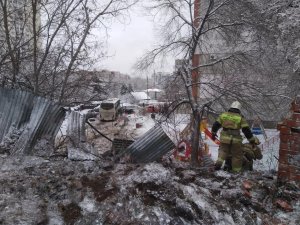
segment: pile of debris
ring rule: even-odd
[[[175,160],[171,150],[176,147],[161,125],[152,126],[154,122],[151,118],[151,128],[144,123],[144,127],[136,126],[138,119],[121,123],[113,123],[105,125],[74,111],[68,112],[65,145],[67,154],[58,156],[53,144],[55,136],[65,116],[65,110],[47,100],[23,92],[0,89],[3,93],[3,117],[0,121],[2,127],[0,134],[0,224],[47,224],[52,225],[75,224],[179,224],[291,224],[300,224],[300,195],[299,184],[293,183],[279,184],[275,175],[270,172],[249,172],[241,174],[231,174],[224,171],[210,171],[206,168],[191,168],[189,163]],[[18,99],[18,95],[25,102],[31,102],[28,106],[10,101],[8,99]],[[145,133],[137,138],[127,139],[134,135],[137,128],[140,135],[142,129]],[[94,133],[85,132],[87,120]],[[10,115],[9,110],[22,107]],[[210,157],[202,161],[211,163]],[[95,140],[99,134],[103,140]],[[107,150],[108,154],[103,154],[102,150]],[[123,128],[129,127],[130,133]]]
[[[206,173],[199,169],[190,169],[189,164],[171,160],[160,163],[138,164],[113,164],[109,161],[82,161],[76,162],[66,159],[62,161],[48,160],[38,157],[17,157],[8,156],[0,159],[0,224],[104,224],[245,224],[300,224],[300,195],[299,186],[293,183],[282,185],[278,184],[273,174],[264,174],[257,172],[250,172],[239,175],[235,175],[222,171]]]

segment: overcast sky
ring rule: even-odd
[[[131,75],[134,75],[134,69],[132,68],[137,59],[142,56],[147,49],[149,50],[154,47],[152,46],[158,41],[155,37],[154,29],[154,25],[151,18],[142,15],[142,13],[132,12],[131,15],[131,19],[128,23],[124,24],[117,22],[112,25],[108,33],[109,37],[108,42],[108,54],[112,56],[107,59],[101,63],[103,67],[109,70],[118,71]],[[171,72],[173,62],[171,63],[164,68],[160,68],[156,69],[164,72],[168,71]]]

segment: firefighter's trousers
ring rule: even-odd
[[[242,170],[243,158],[242,143],[233,143],[229,144],[221,143],[219,147],[218,158],[216,164],[217,165],[221,167],[226,159],[226,158],[231,156],[232,158],[232,171],[235,172],[239,172]]]

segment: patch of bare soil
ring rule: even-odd
[[[81,212],[81,208],[75,203],[73,202],[66,205],[59,205],[59,208],[61,212],[62,216],[64,220],[65,224],[69,225],[73,224],[82,216]]]
[[[119,190],[115,187],[111,187],[107,186],[107,184],[111,178],[111,173],[104,173],[100,175],[102,176],[92,177],[85,176],[81,177],[81,180],[83,187],[88,188],[89,188],[93,191],[95,199],[98,201],[96,202],[101,202],[113,195]]]

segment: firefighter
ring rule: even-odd
[[[214,140],[216,139],[218,130],[222,128],[220,136],[220,145],[218,154],[218,158],[215,164],[215,169],[217,170],[221,169],[224,161],[231,155],[232,161],[232,172],[239,172],[242,170],[243,160],[242,141],[243,139],[240,133],[240,129],[251,144],[254,145],[256,141],[245,118],[241,114],[241,105],[239,101],[234,101],[227,112],[223,112],[217,119],[214,123],[212,127],[212,139]]]
[[[260,144],[258,138],[256,141],[256,145],[250,144],[251,143],[246,143],[242,145],[243,157],[242,169],[243,171],[247,171],[248,170],[253,171],[253,164],[254,160],[261,160],[263,157],[261,150],[257,145],[259,145]],[[230,171],[232,170],[232,166],[231,164],[232,160],[230,155],[225,161],[224,168],[225,171]]]
[[[263,157],[261,151],[261,149],[257,146],[252,145],[247,143],[243,145],[243,155],[244,153],[243,162],[243,170],[248,170],[252,171],[253,169],[253,161],[256,160],[261,160]],[[259,141],[254,144],[258,145],[259,143]]]

